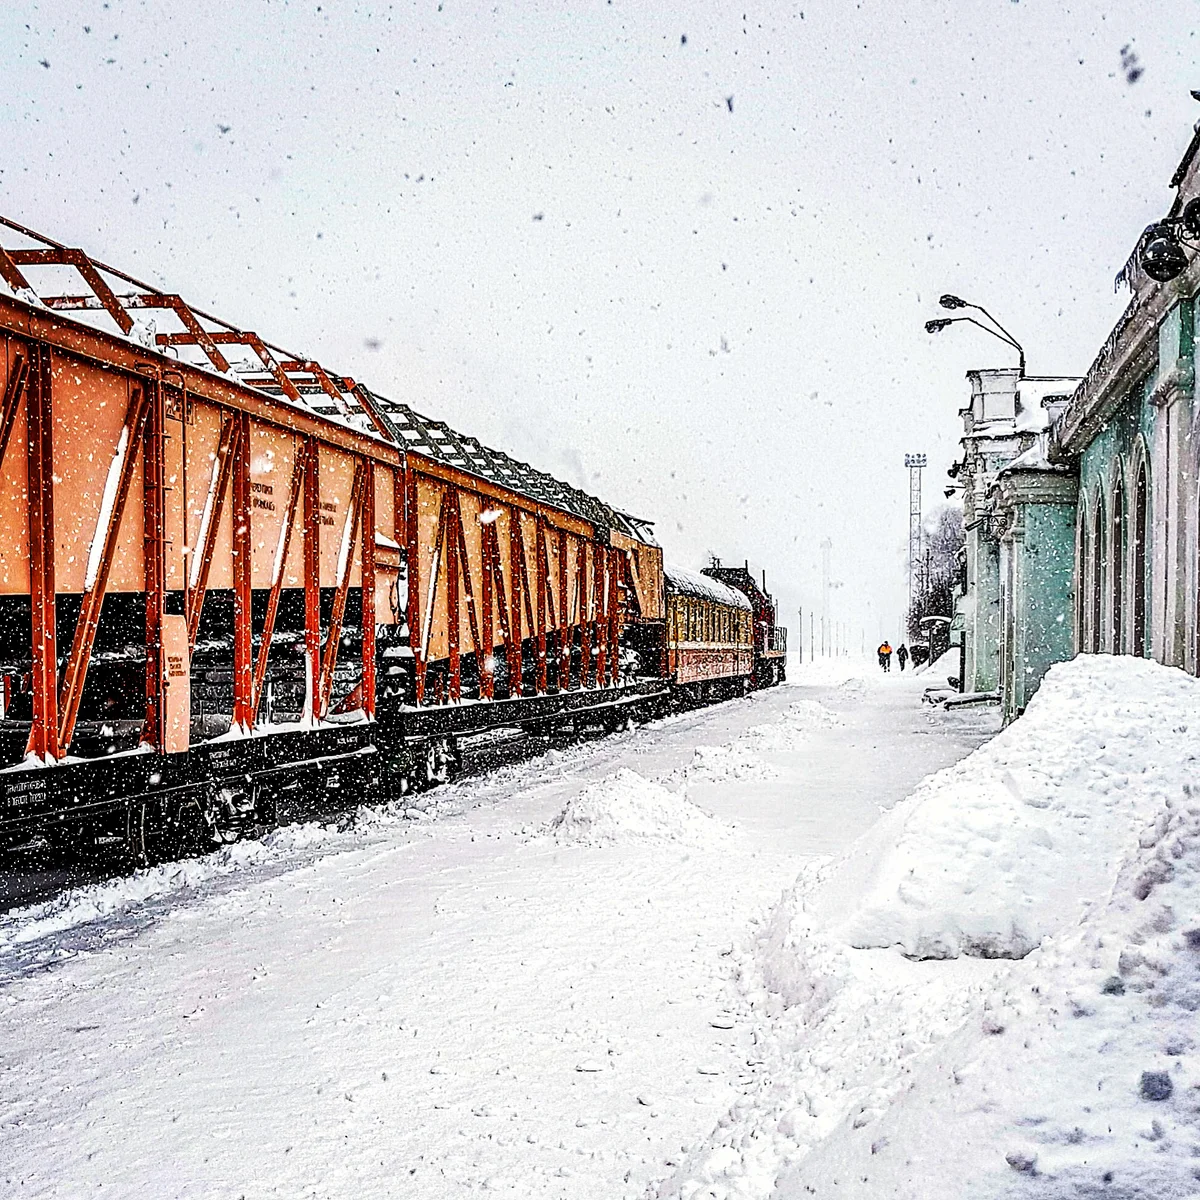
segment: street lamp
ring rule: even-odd
[[[1200,237],[1200,196],[1187,202],[1179,213],[1152,224],[1145,229],[1135,250],[1134,257],[1148,276],[1157,282],[1167,282],[1176,278],[1187,268],[1189,260],[1183,248],[1197,249],[1194,241]]]
[[[1019,375],[1024,378],[1026,366],[1024,350],[1014,337],[985,309],[981,306],[967,302],[952,294],[943,294],[938,301],[942,307],[949,310],[972,309],[980,313],[990,321],[995,328],[985,324],[970,316],[932,319],[925,323],[926,333],[933,334],[940,332],[953,323],[962,322],[972,323],[986,332],[1016,349],[1019,355]]]

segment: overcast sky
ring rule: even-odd
[[[926,506],[939,502],[958,436],[967,368],[1010,364],[1006,347],[965,326],[929,339],[921,327],[945,290],[985,303],[1025,344],[1031,373],[1082,374],[1125,303],[1111,283],[1142,227],[1169,206],[1168,180],[1199,115],[1195,0],[1067,4],[1059,0],[800,0],[799,4],[380,2],[5,0],[0,9],[0,212],[151,281],[654,521],[668,558],[698,568],[711,553],[764,568],[788,615],[820,601],[820,539],[832,538],[836,612],[870,640],[899,633],[907,517],[906,450],[927,451]]]

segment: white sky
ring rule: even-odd
[[[787,616],[820,600],[819,540],[832,538],[836,613],[871,638],[899,633],[907,518],[906,449],[927,451],[926,506],[939,499],[956,446],[968,367],[1009,364],[1009,351],[967,326],[929,338],[921,328],[945,290],[985,303],[1025,344],[1031,373],[1083,373],[1125,302],[1111,284],[1141,228],[1169,206],[1168,179],[1200,115],[1195,2],[1063,3],[1059,0],[801,0],[800,4],[589,3],[441,4],[6,0],[0,8],[0,211],[203,306],[655,521],[669,558],[699,568],[710,552],[765,568]],[[1130,84],[1121,63],[1128,44],[1145,73]]]

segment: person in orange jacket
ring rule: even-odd
[[[890,666],[892,651],[889,641],[885,640],[879,647],[877,652],[880,666],[885,673],[890,672]]]

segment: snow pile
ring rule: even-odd
[[[914,674],[929,674],[936,684],[945,684],[949,677],[958,678],[962,661],[961,649],[957,646],[952,646],[931,663],[926,663],[914,668]]]
[[[754,1024],[758,1076],[703,1146],[661,1187],[661,1197],[883,1198],[1200,1196],[1200,1034],[1200,785],[1200,681],[1141,659],[1082,658],[1053,669],[1023,719],[958,765],[932,777],[838,858],[811,863],[735,960],[746,1024]]]
[[[804,1159],[845,1123],[857,1128],[881,1116],[909,1082],[915,1063],[982,1010],[983,999],[998,973],[1011,969],[1011,964],[967,959],[950,962],[911,962],[888,950],[853,950],[822,932],[804,911],[805,887],[816,885],[820,874],[808,871],[800,886],[788,892],[748,945],[734,955],[745,1023],[756,1025],[751,1081],[746,1093],[720,1121],[710,1141],[690,1156],[659,1188],[659,1200],[707,1200],[711,1197],[771,1197],[781,1170]]]
[[[645,841],[669,842],[701,847],[717,846],[726,840],[730,830],[685,797],[623,766],[612,774],[592,784],[570,800],[562,811],[551,821],[549,831],[559,842],[571,844],[600,845]]]
[[[820,702],[812,700],[801,700],[792,703],[778,721],[754,726],[742,735],[741,742],[759,751],[791,751],[800,748],[804,743],[810,731],[817,728],[827,728],[842,723],[837,715]]]
[[[684,775],[687,782],[706,783],[720,783],[777,778],[779,773],[777,769],[762,759],[742,740],[719,746],[697,746],[691,763],[685,770]]]
[[[901,947],[909,956],[943,958],[961,955],[1020,958],[1031,951],[1044,937],[1079,919],[1089,904],[1106,893],[1133,832],[1155,817],[1187,779],[1185,763],[1196,748],[1200,719],[1200,686],[1194,678],[1140,659],[1087,656],[1052,668],[1022,719],[955,766],[934,775],[888,813],[837,863],[811,906],[816,917],[833,920],[837,937],[855,947]]]
[[[1193,1197],[1200,1194],[1200,1048],[1196,1013],[1200,1006],[1200,791],[1185,784],[1163,803],[1160,813],[1124,857],[1113,892],[1076,927],[1048,941],[992,992],[979,1015],[921,1064],[889,1110],[870,1129],[851,1119],[781,1182],[779,1200],[818,1197],[992,1198]],[[930,1130],[952,1130],[952,1136],[929,1137]]]
[[[805,661],[799,662],[796,655],[789,654],[787,669],[788,685],[832,686],[846,683],[861,682],[861,676],[867,671],[877,670],[874,656],[845,656],[808,658],[806,649]]]

